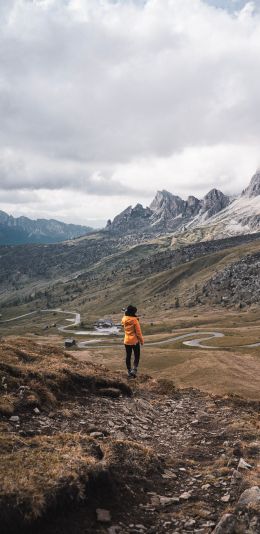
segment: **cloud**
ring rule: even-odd
[[[113,199],[115,205],[111,207],[111,197],[91,194],[91,197],[87,194],[81,191],[71,191],[64,189],[55,189],[51,191],[47,189],[40,189],[35,193],[29,192],[26,202],[26,206],[22,195],[28,192],[10,193],[0,189],[1,209],[7,213],[9,213],[16,217],[24,215],[32,219],[43,218],[61,220],[68,223],[81,224],[87,225],[96,228],[104,227],[112,212],[122,211],[126,206],[126,201],[125,197],[114,195]]]
[[[211,146],[189,147],[169,157],[159,158],[140,159],[134,163],[127,169],[118,169],[119,174],[124,174],[127,180],[131,180],[136,187],[140,182],[147,192],[147,196],[152,197],[154,193],[154,184],[157,183],[157,189],[164,188],[181,197],[186,198],[191,194],[202,198],[210,189],[217,187],[227,194],[239,194],[248,182],[255,169],[259,166],[259,144],[247,146],[218,144]],[[251,167],[251,174],[247,173]],[[163,180],[159,180],[161,176],[163,176]]]
[[[233,11],[215,8],[231,6],[228,1],[176,0],[119,1],[99,0],[11,0],[0,5],[0,180],[2,190],[48,191],[67,189],[102,198],[110,197],[111,217],[118,209],[118,196],[127,204],[139,197],[147,198],[158,188],[171,186],[170,176],[179,176],[175,189],[182,191],[190,189],[195,194],[212,185],[217,176],[227,176],[227,184],[236,191],[238,184],[246,185],[254,169],[260,132],[260,25],[259,2],[235,1]],[[96,205],[98,217],[100,208]]]
[[[36,156],[32,153],[26,154],[11,150],[11,149],[0,151],[0,163],[1,189],[7,191],[13,191],[20,190],[21,192],[30,191],[35,191],[46,188],[51,191],[55,189],[65,189],[76,190],[80,189],[85,193],[92,195],[118,196],[135,196],[137,193],[141,196],[145,196],[145,191],[139,188],[134,188],[131,183],[127,184],[122,183],[114,178],[108,168],[103,170],[103,172],[95,171],[80,162],[67,160],[55,161],[47,158]]]

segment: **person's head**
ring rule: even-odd
[[[129,304],[125,310],[125,314],[126,316],[130,316],[134,317],[136,316],[137,308],[134,306],[130,305]]]

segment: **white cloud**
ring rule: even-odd
[[[74,212],[67,204],[68,190],[80,191],[91,208],[91,216],[103,219],[114,215],[122,208],[136,200],[147,201],[159,187],[181,194],[190,193],[199,195],[215,185],[234,191],[244,187],[259,163],[260,113],[260,18],[257,2],[236,2],[233,13],[212,6],[201,0],[158,0],[114,2],[107,0],[13,0],[0,6],[0,186],[2,190],[41,192],[33,211],[66,219],[85,221],[84,210]],[[54,190],[59,192],[61,202],[56,216],[51,207]],[[0,192],[0,207],[6,206]],[[28,195],[28,211],[32,210]],[[102,199],[102,207],[94,199]]]

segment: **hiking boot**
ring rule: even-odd
[[[128,370],[128,378],[133,378],[132,371],[130,370]]]
[[[131,371],[132,376],[135,378],[137,375],[137,369],[135,366]]]

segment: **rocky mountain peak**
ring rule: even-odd
[[[122,232],[137,231],[137,232],[147,225],[152,212],[149,208],[144,208],[139,202],[135,207],[129,206],[114,218],[112,222],[109,219],[106,226],[106,230],[109,230],[117,232]]]
[[[157,214],[165,214],[169,213],[171,216],[176,216],[181,213],[182,213],[184,205],[184,201],[178,196],[174,195],[166,190],[157,191],[156,195],[150,206],[150,209]]]
[[[229,197],[225,195],[219,190],[215,188],[214,188],[208,192],[204,197],[202,201],[202,205],[201,212],[203,214],[207,212],[207,218],[212,216],[214,215],[229,205],[230,201]]]
[[[3,224],[8,223],[9,217],[9,215],[3,211],[1,209],[0,211],[0,224]]]
[[[174,204],[180,204],[184,201],[181,198],[163,189],[162,191],[157,191],[157,192],[151,204],[150,203],[150,208],[152,211],[156,211],[161,208],[170,207]]]
[[[191,195],[189,195],[187,201],[187,205],[190,207],[197,206],[200,202],[201,201],[197,198]]]
[[[260,169],[258,169],[251,179],[249,186],[242,192],[242,196],[249,198],[252,198],[257,196],[260,195]]]

